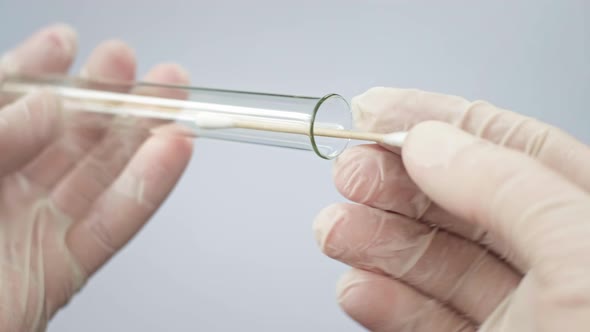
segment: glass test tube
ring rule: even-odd
[[[9,76],[0,80],[0,93],[17,97],[39,88],[49,88],[61,97],[66,110],[98,113],[121,117],[133,117],[164,120],[169,129],[172,122],[183,134],[201,137],[311,150],[324,159],[332,159],[339,155],[348,145],[350,139],[331,137],[317,133],[344,130],[350,130],[352,122],[349,104],[339,94],[329,94],[323,97],[310,97],[248,92],[168,85],[143,82],[119,82],[93,81],[70,77],[45,77]],[[148,91],[158,91],[157,95],[166,97],[149,96]],[[157,126],[149,130],[158,130]]]

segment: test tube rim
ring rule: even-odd
[[[326,95],[319,99],[314,108],[312,115],[311,121],[309,127],[309,135],[312,147],[314,151],[319,157],[327,160],[331,160],[337,157],[347,148],[350,142],[350,139],[341,139],[345,141],[345,142],[341,149],[336,153],[332,155],[326,156],[320,151],[316,141],[314,129],[317,115],[320,110],[322,105],[327,101],[334,98],[338,99],[344,103],[350,117],[352,115],[350,106],[346,99],[342,96],[335,93],[331,93]]]

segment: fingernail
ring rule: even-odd
[[[53,33],[49,33],[45,36],[50,40],[57,43],[62,49],[65,53],[70,54],[75,53],[77,46],[77,32],[70,26],[66,24],[62,23],[58,23],[49,28],[49,31],[56,31]]]
[[[426,168],[444,165],[448,165],[449,161],[461,150],[465,147],[472,144],[473,140],[468,135],[446,123],[430,121],[419,124],[412,129],[406,139],[403,151],[404,162],[409,162],[417,166]]]
[[[324,253],[331,257],[338,256],[341,251],[339,248],[332,247],[334,243],[339,241],[330,241],[329,238],[333,232],[335,224],[340,220],[344,219],[342,209],[337,205],[332,205],[322,210],[315,219],[313,226],[314,235],[317,243]],[[327,244],[329,240],[330,245]]]
[[[169,65],[173,68],[173,72],[176,76],[172,78],[172,82],[187,84],[190,80],[190,75],[186,69],[178,64],[173,63]]]

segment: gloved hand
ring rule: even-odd
[[[376,331],[501,331],[513,332],[544,331],[590,331],[590,149],[567,134],[544,123],[480,102],[471,103],[462,98],[413,90],[374,88],[353,100],[355,121],[360,129],[382,132],[410,130],[401,150],[368,145],[351,148],[339,157],[335,164],[334,182],[342,195],[359,204],[337,204],[322,210],[314,224],[316,238],[325,254],[354,267],[338,284],[338,299],[345,312],[368,329]]]
[[[68,301],[84,282],[129,240],[153,214],[174,186],[188,162],[192,151],[191,139],[171,135],[150,135],[147,126],[120,125],[120,119],[80,113],[70,114],[61,109],[59,99],[46,91],[38,91],[7,105],[7,98],[0,99],[0,192],[0,330],[8,332],[42,331],[53,314]],[[0,77],[11,72],[42,74],[64,73],[73,61],[76,51],[76,33],[66,25],[55,25],[40,31],[3,57],[0,63]],[[80,74],[89,78],[130,81],[135,79],[135,58],[132,50],[122,42],[113,40],[100,44],[89,57]],[[188,77],[180,67],[172,64],[161,64],[151,70],[144,80],[173,84],[188,84]],[[171,92],[153,88],[137,93],[165,96]]]

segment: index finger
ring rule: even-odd
[[[531,118],[503,109],[482,101],[470,102],[460,97],[423,91],[391,88],[374,88],[351,100],[356,124],[360,129],[385,133],[409,129],[422,122],[432,120],[446,122],[475,135],[497,144],[529,154],[550,168],[560,173],[573,182],[578,183],[585,191],[590,191],[590,174],[587,170],[590,163],[590,148],[559,129]]]
[[[590,255],[590,243],[586,240],[590,235],[590,196],[558,174],[529,157],[517,152],[495,145],[439,122],[425,122],[411,130],[403,147],[403,160],[409,174],[419,187],[437,203],[450,212],[466,220],[482,226],[506,241],[525,265],[520,269],[524,271],[533,267],[544,269],[543,278],[554,277],[560,273],[552,264],[567,264],[568,268],[561,272],[570,273],[577,267],[587,268]],[[584,258],[585,263],[571,261]]]

